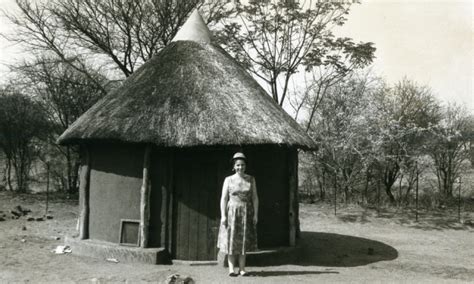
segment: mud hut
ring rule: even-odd
[[[224,177],[231,174],[230,156],[237,150],[245,152],[249,161],[248,172],[256,177],[260,202],[258,232],[259,248],[295,246],[297,207],[294,203],[297,185],[297,148],[314,149],[315,144],[291,117],[284,112],[246,71],[225,51],[215,44],[199,13],[195,11],[177,34],[174,40],[123,82],[122,86],[107,95],[87,111],[60,136],[58,143],[80,145],[82,153],[82,168],[80,178],[80,238],[85,245],[75,251],[97,252],[101,248],[105,250],[104,256],[125,251],[130,255],[151,252],[148,262],[159,262],[164,260],[155,254],[166,254],[173,259],[194,260],[215,260],[217,254],[216,241],[220,216],[219,201]],[[120,246],[119,243],[138,246],[137,248]]]

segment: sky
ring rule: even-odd
[[[436,97],[445,102],[455,102],[466,106],[469,111],[474,112],[474,91],[473,87],[474,75],[474,21],[473,17],[474,1],[462,0],[362,0],[362,4],[353,5],[347,23],[337,31],[337,35],[350,37],[357,41],[374,42],[377,49],[373,66],[375,73],[383,77],[391,84],[401,80],[404,76],[420,84],[429,86]],[[1,65],[11,63],[24,58],[19,47],[13,46],[4,39],[0,37],[0,81],[8,75],[7,68]],[[0,9],[10,11],[15,8],[14,0],[0,0]],[[0,18],[0,32],[11,32],[11,27],[5,18]]]
[[[470,111],[474,113],[474,92],[473,88],[474,74],[474,42],[473,17],[474,1],[460,0],[431,0],[362,0],[361,4],[353,6],[349,15],[348,20],[339,33],[352,38],[357,41],[374,42],[377,49],[375,56],[374,67],[375,73],[382,76],[389,82],[393,83],[401,80],[404,76],[415,81],[420,84],[429,86],[436,97],[445,102],[455,102],[466,106]]]

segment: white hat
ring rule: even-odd
[[[242,159],[246,160],[246,156],[242,153],[240,152],[238,152],[234,154],[232,160],[238,159]]]

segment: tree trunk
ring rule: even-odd
[[[7,157],[7,162],[6,177],[8,189],[10,191],[14,190],[13,189],[11,181],[11,174],[12,162],[10,157]]]
[[[346,205],[348,204],[349,200],[349,196],[350,192],[349,194],[350,191],[348,186],[346,184],[344,187],[344,201]]]
[[[391,186],[385,185],[385,190],[389,199],[392,204],[396,202],[396,200],[392,192],[391,191]]]
[[[364,193],[365,205],[369,204],[368,203],[368,190],[370,178],[370,171],[371,170],[367,169],[366,174],[366,180],[365,184]]]
[[[70,146],[66,146],[66,162],[67,180],[67,187],[66,191],[69,192],[72,190],[72,170],[71,159]]]
[[[320,200],[323,201],[325,200],[325,193],[326,177],[326,172],[324,169],[322,172],[322,183],[320,183]]]
[[[403,175],[400,175],[399,182],[399,186],[398,201],[398,207],[400,207],[402,202],[402,185]]]
[[[391,193],[391,189],[393,185],[396,181],[398,173],[400,169],[397,163],[392,167],[394,168],[388,167],[385,168],[384,173],[383,182],[385,186],[385,190],[390,201],[393,205],[396,201],[396,200],[392,192]]]
[[[409,195],[413,187],[413,184],[410,182],[408,185],[405,195],[405,205],[409,205],[410,201],[409,203]]]
[[[73,193],[71,194],[78,192],[78,182],[80,166],[79,160],[78,162],[77,159],[74,165],[73,173],[72,178],[72,189],[71,187],[69,193]]]

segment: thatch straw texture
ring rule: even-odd
[[[60,144],[77,143],[86,140],[116,140],[135,143],[151,143],[162,146],[172,146],[183,147],[205,145],[279,144],[299,147],[305,149],[316,149],[314,142],[289,115],[285,113],[243,68],[221,48],[210,43],[190,41],[176,41],[171,43],[124,81],[122,86],[107,95],[84,114],[57,139]]]

